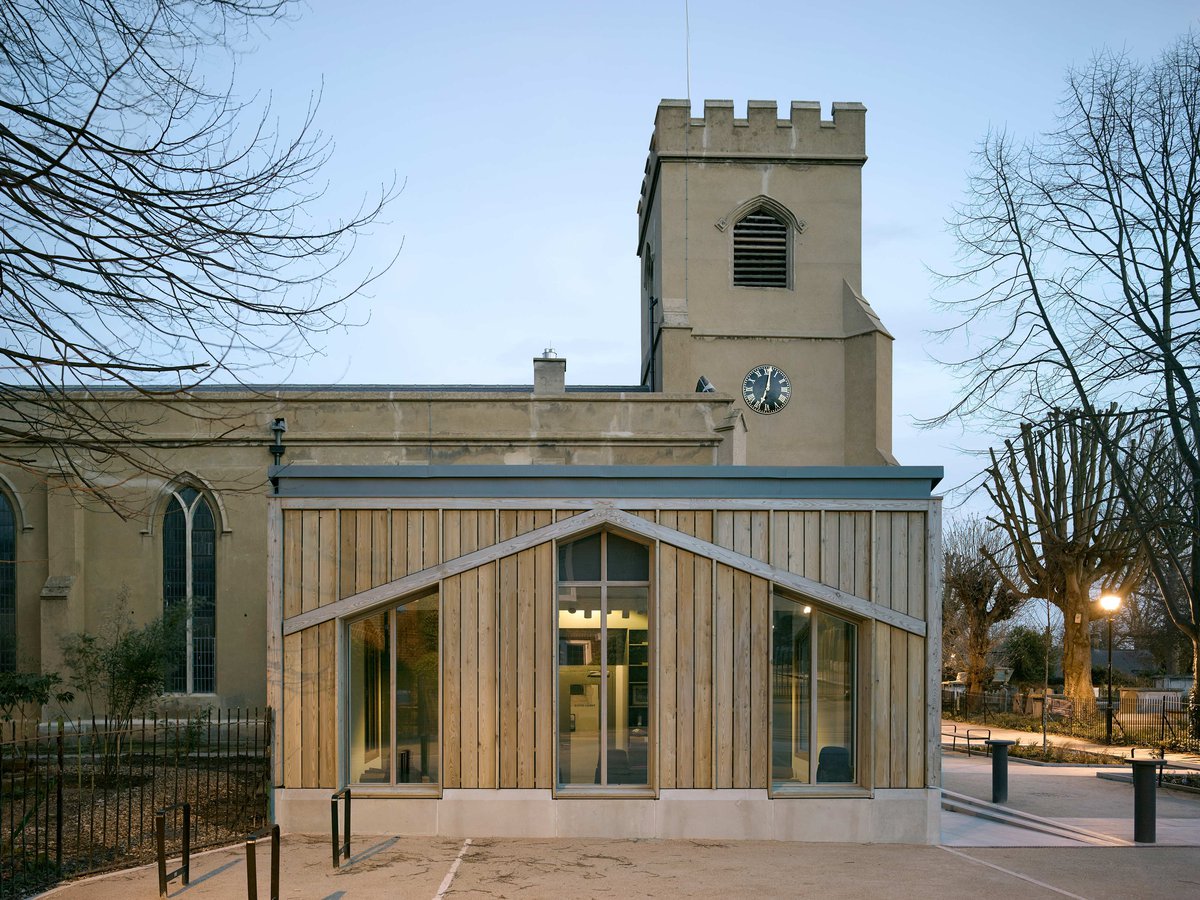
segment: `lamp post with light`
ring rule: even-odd
[[[1120,595],[1110,593],[1101,595],[1098,601],[1107,618],[1107,686],[1106,709],[1106,741],[1107,745],[1112,745],[1112,727],[1113,721],[1112,698],[1112,646],[1113,620],[1122,603]]]

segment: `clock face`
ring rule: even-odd
[[[753,368],[744,378],[742,388],[743,398],[752,411],[763,414],[772,414],[781,411],[790,399],[791,387],[787,374],[773,365],[765,364]]]

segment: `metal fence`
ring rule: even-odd
[[[1106,738],[1106,715],[1103,700],[1098,701],[1094,709],[1078,710],[1072,700],[1061,695],[1047,695],[1006,690],[970,694],[943,690],[942,695],[942,713],[945,718],[1020,729],[1040,731],[1043,703],[1051,730],[1100,742]],[[1113,740],[1117,743],[1151,746],[1167,745],[1187,750],[1200,750],[1200,743],[1191,727],[1193,711],[1186,696],[1144,697],[1129,696],[1113,701]]]
[[[270,709],[217,710],[181,719],[154,718],[138,720],[121,727],[112,722],[4,723],[0,728],[0,898],[21,897],[68,877],[152,861],[156,849],[154,819],[156,810],[189,802],[192,810],[191,845],[195,848],[232,843],[267,822],[272,718]],[[178,853],[182,821],[168,819],[168,846]]]

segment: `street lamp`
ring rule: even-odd
[[[1112,724],[1113,720],[1112,699],[1112,644],[1113,620],[1121,605],[1122,599],[1118,594],[1109,593],[1101,595],[1098,600],[1101,609],[1105,612],[1107,619],[1107,690],[1106,713],[1106,741],[1107,745],[1112,745]]]

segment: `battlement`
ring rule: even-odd
[[[733,101],[727,100],[705,100],[703,118],[692,118],[689,100],[666,100],[660,101],[650,146],[651,154],[704,158],[737,157],[795,157],[818,161],[822,159],[863,161],[865,157],[865,106],[859,103],[833,103],[831,120],[822,120],[820,103],[813,101],[792,101],[789,118],[779,119],[775,101],[748,101],[746,118],[735,118]]]

